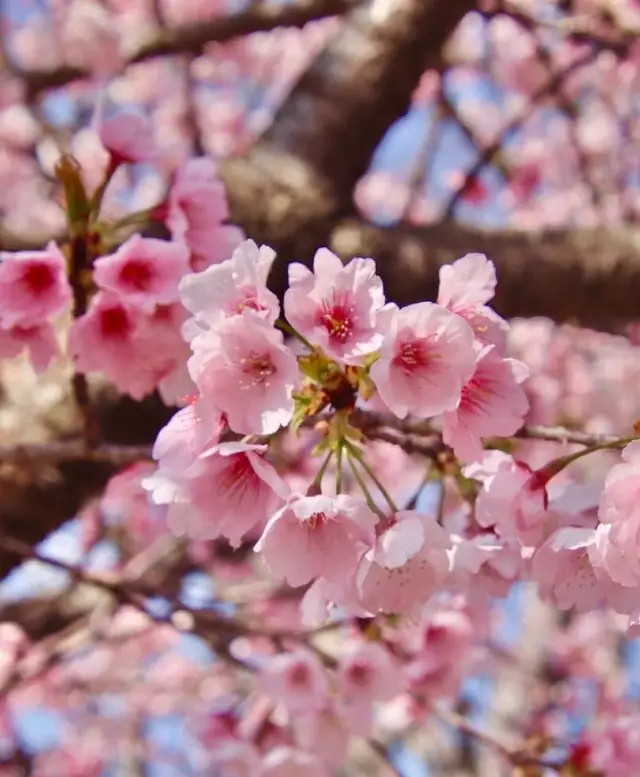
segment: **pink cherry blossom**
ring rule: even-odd
[[[484,343],[492,343],[502,347],[504,343],[504,337],[507,325],[497,314],[486,305],[494,296],[497,281],[494,264],[482,254],[471,253],[464,256],[450,265],[444,265],[440,270],[440,284],[437,302],[457,315],[463,317],[472,326],[475,336]]]
[[[453,606],[444,606],[427,613],[418,635],[419,642],[414,652],[414,657],[406,669],[406,676],[412,690],[433,697],[454,696],[469,662],[469,654],[473,647],[476,636],[474,624],[466,610]]]
[[[360,642],[341,658],[337,670],[337,678],[340,690],[339,707],[341,714],[352,730],[366,734],[371,727],[374,702],[388,700],[401,691],[403,684],[402,677],[397,663],[383,647],[377,644]]]
[[[230,428],[241,434],[271,434],[290,421],[293,411],[292,392],[298,380],[299,371],[295,355],[283,344],[283,335],[252,310],[245,310],[242,315],[221,322],[214,330],[210,330],[199,337],[194,345],[195,351],[188,364],[190,374],[202,394],[214,398],[220,410],[226,413]]]
[[[221,536],[226,537],[234,547],[238,547],[244,535],[265,522],[280,506],[288,494],[288,489],[275,470],[263,457],[266,447],[238,442],[223,442],[215,445],[205,451],[185,470],[177,472],[171,469],[163,469],[162,462],[157,473],[145,480],[144,484],[156,504],[170,505],[167,520],[174,533],[196,539],[211,539]]]
[[[228,207],[224,188],[218,177],[216,168],[213,162],[206,158],[189,159],[178,171],[169,195],[168,208],[166,223],[174,239],[184,240],[192,251],[195,271],[227,259],[243,239],[243,234],[238,228],[225,224],[229,216]]]
[[[591,528],[565,527],[554,532],[534,554],[531,564],[531,575],[538,583],[540,592],[544,599],[551,600],[560,610],[567,610],[573,607],[580,611],[595,609],[603,600],[603,588],[590,561],[589,550],[596,542],[596,532]]]
[[[258,752],[250,745],[244,742],[229,740],[216,744],[209,754],[208,759],[211,771],[220,777],[259,777],[261,770],[261,762]]]
[[[178,331],[170,308],[160,308],[150,317],[138,308],[107,292],[101,292],[94,297],[87,313],[74,322],[69,333],[69,350],[74,359],[76,370],[83,373],[92,372],[102,372],[123,392],[140,399],[153,391],[176,367],[177,355],[184,356]],[[163,342],[163,348],[158,348],[158,342]]]
[[[230,259],[194,274],[187,275],[180,284],[180,298],[185,307],[195,315],[197,321],[212,327],[222,317],[229,317],[240,314],[247,308],[255,311],[273,325],[280,312],[278,299],[266,286],[269,272],[275,258],[275,252],[267,246],[258,246],[251,240],[246,240],[235,249]]]
[[[296,715],[292,721],[292,726],[296,743],[307,751],[312,753],[325,768],[329,774],[333,775],[346,760],[351,731],[347,726],[349,721],[343,717],[333,704],[318,711],[310,711]]]
[[[310,341],[321,346],[328,355],[340,361],[350,363],[361,363],[364,357],[378,349],[382,343],[383,332],[391,311],[390,306],[386,306],[381,280],[375,272],[375,262],[371,259],[355,258],[346,265],[334,254],[324,247],[314,254],[314,273],[303,265],[296,263],[289,265],[289,287],[285,294],[284,305],[287,318],[294,327]]]
[[[217,443],[226,427],[226,422],[223,415],[204,400],[198,399],[177,412],[159,432],[155,441],[152,454],[154,459],[159,462],[161,467],[166,470],[179,471],[189,466],[206,450]]]
[[[290,713],[308,712],[322,709],[328,701],[329,685],[325,670],[316,655],[304,650],[273,656],[260,673],[260,687],[273,701],[283,704]]]
[[[390,613],[410,613],[425,603],[445,579],[449,571],[449,562],[447,550],[451,545],[450,535],[432,517],[411,511],[399,511],[390,524],[379,536],[374,547],[362,558],[357,575],[357,583],[362,605],[371,613],[383,612]]]
[[[39,324],[65,309],[71,302],[71,289],[66,276],[66,261],[56,244],[51,242],[44,251],[24,251],[12,253],[0,253],[0,296],[2,303],[0,310],[0,328],[7,329],[16,326],[30,327]]]
[[[473,373],[477,359],[473,344],[473,332],[465,321],[439,305],[425,302],[410,305],[396,312],[387,331],[382,345],[380,358],[371,367],[370,374],[382,399],[392,412],[402,419],[410,413],[423,417],[430,417],[456,408],[460,400],[463,386]]]
[[[489,597],[503,597],[507,595],[511,586],[523,571],[524,563],[520,546],[515,539],[510,539],[498,536],[491,531],[468,538],[452,535],[452,547],[449,553],[451,561],[451,573],[447,581],[448,588],[464,591],[468,600],[478,604]]]
[[[318,494],[318,496],[295,496],[279,511],[269,521],[256,547],[256,551],[261,552],[268,566],[275,575],[285,578],[289,585],[297,587],[319,577],[335,581],[345,580],[354,571],[361,554],[374,543],[374,529],[377,519],[364,502],[348,495],[340,495],[334,498]]]
[[[481,350],[473,375],[463,387],[459,405],[455,410],[446,412],[443,417],[443,441],[450,446],[461,461],[468,462],[481,459],[483,454],[481,438],[493,436],[511,436],[521,427],[529,406],[528,400],[521,385],[528,375],[528,369],[525,364],[513,359],[503,359],[491,345]]]
[[[157,153],[153,135],[152,125],[147,118],[137,113],[122,111],[109,118],[99,122],[98,131],[101,143],[110,154],[113,168],[123,164],[128,164],[145,161],[152,159]]]
[[[640,439],[628,444],[622,452],[622,462],[613,467],[607,475],[599,506],[599,518],[602,523],[610,524],[609,541],[617,550],[621,558],[625,560],[622,568],[628,568],[630,575],[640,582],[640,558],[638,551],[640,540]]]
[[[496,531],[506,537],[516,537],[524,544],[536,545],[543,539],[548,503],[546,488],[527,465],[500,451],[492,451],[485,454],[481,463],[469,465],[462,470],[466,477],[478,479],[482,484],[475,505],[475,518],[479,525],[485,528],[495,527]]]
[[[280,747],[268,752],[263,760],[261,777],[328,777],[328,773],[324,769],[318,759],[310,753],[289,747]]]
[[[156,304],[170,304],[178,299],[178,285],[180,280],[189,270],[189,252],[184,244],[149,238],[144,238],[137,234],[127,240],[114,254],[98,258],[94,264],[94,281],[103,289],[114,293],[126,300],[145,309],[153,308]]]
[[[618,720],[608,721],[602,730],[593,733],[591,737],[591,753],[590,766],[605,773],[607,777],[628,777],[640,768],[640,738],[639,733],[640,715],[622,717]]]
[[[15,326],[8,329],[0,329],[0,359],[17,357],[25,348],[27,350],[31,364],[36,374],[40,374],[46,371],[53,359],[60,355],[60,351],[54,329],[50,323],[44,322],[30,326]]]

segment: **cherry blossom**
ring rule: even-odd
[[[435,416],[445,411],[455,409],[460,402],[463,386],[473,373],[477,356],[473,347],[473,332],[465,321],[439,305],[425,302],[410,305],[396,312],[386,333],[380,351],[380,357],[371,368],[370,374],[383,401],[398,417],[403,418],[410,413],[424,417]]]
[[[130,238],[113,254],[99,258],[94,264],[94,281],[103,289],[117,295],[120,299],[125,300],[144,309],[151,309],[158,304],[165,305],[174,302],[178,299],[178,285],[181,278],[189,271],[189,254],[186,246],[177,242],[170,242],[142,237],[136,234]]]
[[[327,354],[336,359],[348,363],[361,363],[364,357],[378,349],[382,343],[383,331],[387,324],[392,308],[386,305],[381,280],[375,273],[375,262],[371,259],[356,258],[343,266],[341,259],[326,249],[319,249],[315,254],[313,272],[299,263],[289,264],[289,286],[284,299],[285,314],[292,325],[309,340],[319,344]]]
[[[481,462],[467,466],[464,470],[465,477],[473,478],[482,481],[475,507],[475,517],[480,526],[487,528],[495,527],[497,532],[506,537],[516,537],[524,544],[537,544],[543,537],[548,504],[548,495],[545,487],[534,474],[530,467],[499,451],[486,452]]]
[[[391,613],[402,612],[409,613],[426,602],[444,580],[449,572],[449,561],[446,550],[451,546],[450,536],[431,516],[418,514],[411,511],[399,511],[388,527],[383,530],[372,549],[362,558],[357,574],[358,588],[363,606],[372,613],[383,612]]]
[[[29,327],[41,324],[47,319],[61,312],[71,303],[71,289],[66,276],[66,260],[55,243],[50,243],[44,251],[28,251],[0,254],[0,295],[2,299],[2,306],[0,310],[0,326],[4,329],[9,329],[15,326]]]
[[[194,343],[195,350],[188,364],[190,374],[202,394],[215,397],[219,409],[227,415],[229,425],[235,432],[246,433],[271,434],[290,421],[293,411],[292,393],[298,379],[298,369],[294,354],[283,344],[283,335],[253,311],[245,310],[241,316],[226,320],[213,330],[208,331]]]
[[[128,164],[145,161],[153,158],[156,152],[153,137],[151,124],[147,118],[139,114],[131,112],[121,112],[99,122],[98,130],[101,143],[111,156],[111,166],[116,167],[122,164]]]
[[[178,469],[178,473],[172,468],[181,463],[172,456],[166,464],[161,457],[159,471],[144,481],[155,503],[169,505],[168,521],[175,534],[185,534],[194,539],[210,539],[225,535],[233,546],[238,546],[243,536],[257,525],[264,524],[289,493],[274,468],[261,457],[267,448],[244,443],[224,442],[214,445],[200,454],[185,470]]]
[[[260,683],[262,690],[273,700],[283,704],[290,713],[308,712],[323,709],[328,700],[329,690],[329,682],[322,664],[311,652],[298,651],[294,653],[286,653],[273,657],[261,672]]]
[[[510,437],[521,427],[528,409],[528,400],[521,385],[528,376],[528,369],[525,364],[513,359],[504,359],[495,352],[495,347],[489,346],[480,351],[474,374],[463,387],[459,406],[454,410],[443,414],[443,441],[450,445],[461,461],[468,462],[481,459],[483,454],[481,437],[498,436]]]
[[[245,240],[235,249],[230,259],[198,273],[187,275],[180,284],[180,299],[187,309],[194,314],[196,321],[209,327],[214,325],[223,316],[229,317],[240,314],[245,309],[255,310],[273,325],[279,314],[279,304],[277,298],[266,286],[269,272],[275,258],[275,252],[267,246],[258,247],[252,240]]]
[[[374,529],[377,519],[365,503],[353,497],[341,495],[334,498],[320,495],[316,496],[293,496],[289,502],[270,519],[256,547],[256,551],[260,552],[273,573],[286,579],[290,586],[300,586],[318,577],[341,581],[354,569],[360,556],[374,542]]]
[[[174,239],[184,240],[191,250],[193,269],[201,270],[212,264],[216,264],[228,258],[244,237],[238,228],[225,224],[229,214],[224,188],[217,175],[216,167],[208,158],[189,159],[178,171],[169,195],[166,223]]]

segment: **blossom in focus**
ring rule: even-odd
[[[187,275],[180,284],[180,298],[185,307],[195,316],[196,321],[210,327],[222,318],[241,314],[246,308],[255,311],[273,325],[279,314],[279,303],[277,298],[267,287],[267,278],[275,257],[275,252],[267,246],[257,246],[252,240],[246,240],[235,249],[230,259],[216,265],[211,266],[201,272]]]
[[[362,553],[373,544],[375,536],[374,531],[377,518],[362,500],[346,495],[340,495],[334,498],[318,494],[318,496],[294,496],[268,523],[256,547],[256,551],[261,552],[268,566],[275,575],[285,578],[290,586],[300,586],[318,577],[336,581],[346,580],[353,571]]]
[[[378,349],[382,343],[383,333],[392,311],[392,306],[386,306],[381,280],[375,272],[375,263],[373,259],[354,258],[346,265],[334,254],[324,247],[315,253],[313,272],[300,263],[289,264],[289,285],[284,298],[284,307],[287,318],[294,327],[311,342],[320,346],[331,357],[345,363],[361,363],[364,357]]]
[[[503,359],[492,345],[482,349],[473,375],[464,385],[458,407],[445,413],[443,419],[443,441],[453,448],[455,454],[463,463],[481,459],[483,454],[482,437],[508,437],[514,434],[522,425],[529,406],[528,399],[521,385],[528,376],[528,370],[525,364],[513,359]]]
[[[375,545],[363,558],[359,566],[356,579],[362,606],[371,613],[411,613],[425,603],[445,579],[450,567],[447,551],[451,545],[451,538],[432,516],[424,515],[411,511],[399,511],[392,522],[378,537]]]
[[[246,310],[241,315],[221,322],[215,329],[209,330],[197,338],[193,354],[188,363],[189,372],[202,395],[213,398],[220,410],[226,414],[231,430],[243,434],[271,434],[289,422],[293,413],[292,392],[299,378],[298,364],[294,355],[284,344],[282,333],[274,328],[254,311]]]
[[[464,319],[433,303],[423,302],[404,307],[395,313],[387,330],[380,351],[380,358],[371,366],[370,374],[383,401],[396,416],[403,418],[411,414],[423,417],[430,417],[456,408],[461,398],[463,386],[472,376],[477,358],[472,330]]]
[[[266,447],[239,442],[218,443],[199,455],[197,459],[184,470],[164,469],[161,462],[156,474],[146,479],[144,485],[150,492],[153,503],[169,505],[167,520],[174,533],[196,539],[208,540],[221,536],[226,537],[232,546],[237,547],[245,535],[258,525],[263,525],[280,506],[288,494],[288,489],[275,470],[263,457]]]
[[[485,344],[495,344],[502,351],[504,347],[507,324],[486,304],[493,298],[497,282],[495,267],[483,254],[471,253],[462,257],[451,264],[442,266],[439,273],[439,290],[437,302],[469,323],[479,341]]]
[[[524,545],[536,545],[543,539],[548,505],[548,497],[545,485],[540,482],[528,465],[514,459],[510,455],[497,451],[486,452],[480,463],[469,465],[463,469],[463,474],[467,477],[479,480],[481,484],[475,507],[475,519],[482,528],[493,528],[504,537],[516,537]]]

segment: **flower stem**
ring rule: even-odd
[[[336,495],[339,495],[342,491],[342,487],[343,473],[342,469],[343,461],[343,445],[341,440],[336,447]]]
[[[376,486],[391,509],[394,513],[398,511],[398,509],[394,501],[389,493],[370,466],[369,466],[360,450],[349,441],[345,439],[345,444],[348,450],[357,460],[367,475]]]
[[[349,447],[347,447],[347,460],[354,477],[360,488],[370,509],[383,520],[386,520],[386,517],[382,510],[377,506],[363,478],[356,465],[356,461]]]

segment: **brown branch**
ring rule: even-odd
[[[268,2],[253,5],[245,11],[237,14],[216,16],[209,21],[190,24],[174,28],[160,28],[153,38],[142,45],[129,57],[127,64],[137,63],[162,56],[189,53],[197,57],[207,43],[223,43],[238,37],[257,32],[269,31],[281,27],[302,27],[312,21],[345,13],[357,0],[299,0],[291,4]],[[64,66],[53,70],[33,70],[25,71],[13,66],[12,71],[25,80],[31,98],[48,88],[59,88],[73,81],[91,77],[90,72],[74,67]]]
[[[356,256],[370,256],[376,259],[378,271],[383,280],[387,298],[402,305],[437,298],[439,268],[469,252],[485,253],[496,265],[498,283],[494,306],[498,313],[508,318],[545,316],[558,323],[569,323],[606,332],[620,332],[628,323],[639,319],[638,294],[640,287],[640,231],[631,229],[522,232],[507,230],[492,231],[448,223],[423,227],[378,228],[355,218],[343,221],[334,229],[328,246],[346,259]]]

